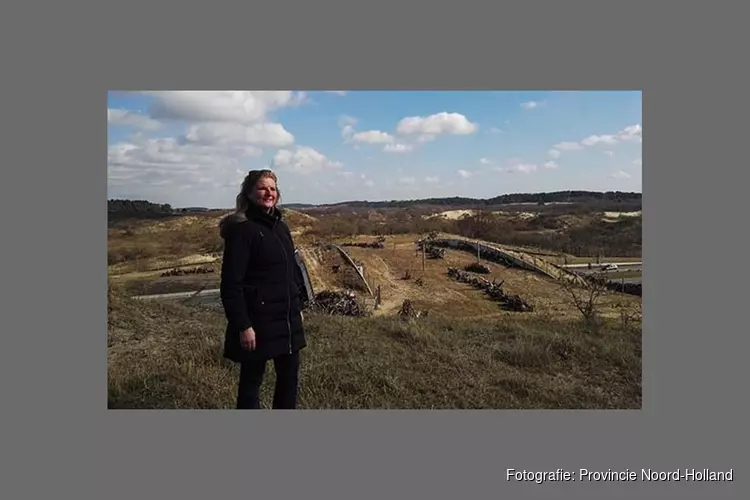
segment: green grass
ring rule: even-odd
[[[477,322],[435,316],[409,322],[389,317],[368,318],[328,317],[306,314],[309,347],[302,352],[300,407],[310,409],[467,409],[542,408],[581,409],[585,408],[634,409],[641,408],[641,324],[610,321],[594,334],[576,322],[564,322],[549,318],[526,318],[510,315],[502,319]],[[170,302],[133,301],[114,289],[109,292],[108,404],[110,408],[234,408],[238,367],[220,358],[225,322],[221,310]],[[262,392],[266,407],[270,401],[274,374],[270,363]]]

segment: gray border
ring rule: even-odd
[[[739,293],[727,299],[712,292],[739,288],[744,255],[728,244],[744,225],[718,209],[735,209],[747,184],[734,181],[736,165],[729,151],[741,147],[740,125],[722,113],[735,106],[729,85],[739,81],[702,66],[726,57],[742,61],[738,39],[735,57],[715,40],[730,40],[731,21],[743,18],[723,5],[727,20],[717,20],[716,7],[696,3],[680,7],[678,25],[672,4],[649,3],[647,13],[633,4],[572,7],[571,2],[467,14],[463,3],[456,13],[432,6],[381,3],[344,21],[340,8],[327,12],[318,5],[254,8],[245,14],[222,12],[215,23],[207,22],[208,12],[149,4],[147,13],[130,4],[111,18],[85,19],[66,6],[29,24],[17,20],[18,39],[30,41],[16,46],[17,69],[5,67],[6,95],[13,95],[2,112],[11,125],[28,133],[3,145],[10,152],[2,172],[17,179],[4,182],[13,246],[5,248],[14,265],[5,268],[17,285],[16,307],[4,309],[5,429],[11,429],[2,449],[18,469],[1,481],[11,498],[70,492],[81,498],[228,498],[237,494],[270,498],[631,498],[654,494],[660,498],[740,498],[739,483],[745,479],[739,436],[748,434],[740,422],[749,420],[740,403],[747,392],[744,301]],[[118,88],[645,88],[645,258],[644,410],[631,412],[106,412],[106,90]],[[735,468],[735,483],[612,483],[543,484],[505,482],[505,468]],[[726,242],[720,261],[727,266],[702,268],[690,264]],[[696,36],[697,30],[716,30],[728,36]],[[181,36],[164,28],[194,26]],[[716,21],[704,27],[687,18]],[[28,194],[9,186],[29,186]]]

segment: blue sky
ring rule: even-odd
[[[642,101],[640,92],[579,91],[539,92],[481,91],[331,91],[327,92],[255,91],[163,91],[155,92],[110,92],[108,102],[108,198],[143,199],[180,206],[231,207],[243,176],[251,169],[272,167],[277,174],[285,203],[326,203],[350,200],[385,200],[451,196],[490,197],[505,193],[565,190],[616,190],[641,192]]]

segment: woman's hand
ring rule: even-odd
[[[256,346],[256,342],[255,333],[252,327],[245,330],[240,333],[240,344],[242,348],[252,352]]]

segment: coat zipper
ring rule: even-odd
[[[287,282],[286,284],[287,302],[287,316],[286,318],[288,330],[288,342],[289,354],[292,354],[292,334],[290,321],[291,309],[291,299],[289,289],[289,266],[288,255],[284,246],[283,242],[279,236],[276,231],[276,224],[274,224],[273,232],[280,244],[285,257],[285,262]]]

